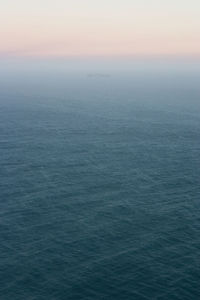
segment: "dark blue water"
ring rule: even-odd
[[[3,65],[0,77],[0,277],[0,300],[33,300],[81,299],[85,300],[160,299],[200,299],[200,113],[200,101],[199,70],[194,63],[157,65],[144,63],[127,68],[107,66],[86,67],[68,69],[69,65],[29,67]],[[88,74],[95,71],[95,75]]]

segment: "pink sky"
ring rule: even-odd
[[[57,0],[59,1],[19,0],[14,2],[10,0],[2,0],[0,15],[0,54],[27,56],[57,56],[80,55],[175,55],[200,55],[200,19],[198,15],[200,10],[200,2],[195,0],[187,1],[171,0],[167,1],[149,0],[126,0],[122,1],[106,0],[99,1],[95,0],[87,0],[83,1],[77,0],[71,1]]]

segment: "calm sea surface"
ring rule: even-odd
[[[200,64],[196,62],[133,62],[129,63],[89,62],[20,62],[1,62],[0,81],[0,300],[113,300],[132,299],[195,300],[200,299],[200,83]]]

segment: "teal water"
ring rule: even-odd
[[[166,299],[195,300],[200,298],[200,130],[200,106],[199,63],[164,63],[102,64],[95,65],[62,63],[30,65],[26,64],[1,63],[0,80],[0,273],[0,300],[42,300],[73,299],[77,300]]]

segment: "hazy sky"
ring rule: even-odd
[[[57,56],[78,55],[159,55],[165,54],[186,55],[200,55],[200,0],[70,0],[0,0],[0,54],[11,55],[31,55],[46,56],[53,55]]]

